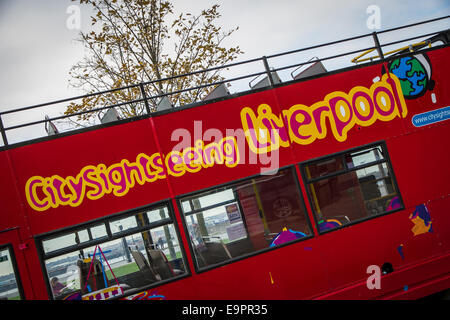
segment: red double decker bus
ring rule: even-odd
[[[51,119],[6,127],[5,118],[9,115],[42,107],[42,105],[2,112],[1,130],[4,144],[0,152],[2,210],[0,224],[0,297],[8,299],[63,299],[67,300],[140,299],[414,299],[450,288],[450,181],[448,137],[450,132],[449,60],[448,31],[425,35],[425,41],[388,55],[383,48],[401,43],[380,44],[376,33],[348,39],[342,42],[370,37],[376,40],[373,47],[297,64],[305,68],[290,80],[283,82],[277,73],[286,68],[270,69],[267,64],[279,54],[258,59],[268,68],[258,74],[260,82],[253,81],[251,90],[231,94],[224,85],[229,79],[211,85],[216,89],[201,101],[185,106],[172,107],[129,119],[120,119],[68,132],[57,132]],[[11,144],[7,140],[14,130],[46,122],[49,136]],[[362,53],[379,55],[359,65],[327,71],[325,65],[333,58]],[[145,94],[149,82],[135,86],[143,90],[141,99],[128,102],[148,107],[148,99],[170,98],[171,93],[154,97]],[[113,110],[119,106],[112,105],[91,112]],[[361,62],[362,54],[354,61]]]

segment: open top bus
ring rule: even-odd
[[[410,299],[422,297],[450,287],[450,181],[448,137],[450,132],[449,59],[449,30],[379,44],[379,37],[414,25],[402,27],[225,66],[229,68],[256,62],[265,68],[261,72],[156,96],[147,95],[146,87],[154,82],[113,90],[141,89],[142,98],[117,105],[100,106],[96,110],[101,124],[65,132],[57,128],[57,121],[74,115],[57,116],[10,125],[7,120],[22,113],[83,98],[77,97],[0,113],[0,126],[3,142],[0,152],[2,215],[0,222],[0,297],[4,299],[56,299],[73,300],[134,299]],[[331,53],[337,44],[362,39],[374,40],[373,46],[320,58],[310,51],[326,46]],[[171,94],[209,88],[203,100],[184,106],[172,106]],[[46,127],[49,136],[11,143],[15,131],[39,125]],[[305,52],[316,57],[306,62],[270,69],[269,62],[280,57]],[[127,104],[137,104],[149,112],[133,118],[122,118],[116,110]],[[354,66],[328,70],[327,63],[341,57],[353,57]],[[231,93],[227,83],[250,78],[250,90]],[[284,71],[292,71],[292,79],[284,81],[280,75]],[[149,108],[150,98],[159,100],[156,111]],[[449,19],[445,17],[424,22],[413,26]]]

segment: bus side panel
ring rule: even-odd
[[[130,167],[137,163],[138,156],[142,154],[150,157],[158,152],[152,133],[151,125],[149,119],[145,119],[105,128],[25,146],[10,151],[19,186],[33,233],[38,234],[65,227],[74,225],[115,213],[135,208],[169,198],[170,194],[166,179],[157,179],[152,182],[138,183],[137,170],[132,170],[129,179],[125,171],[124,162]],[[64,191],[67,198],[72,197],[71,201],[40,211],[33,209],[25,197],[27,182],[36,179],[43,182],[36,191],[38,200],[42,202],[52,202],[51,197],[47,196],[41,191],[49,186],[47,182],[55,177],[61,181],[65,181],[60,189]],[[99,194],[101,190],[106,190],[96,199],[86,197],[89,191],[93,194]],[[89,175],[89,181],[85,178],[87,169],[91,174],[95,168],[97,172],[96,177]],[[109,191],[102,179],[102,174],[109,177]],[[69,183],[73,184],[72,190],[68,187]],[[68,182],[68,177],[72,177],[72,182]],[[51,184],[55,186],[55,179]]]
[[[354,298],[367,299],[388,296],[395,292],[399,294],[411,288],[418,288],[413,296],[420,296],[420,290],[431,290],[429,286],[438,285],[431,282],[437,278],[446,276],[450,271],[448,256],[450,249],[450,219],[448,215],[450,204],[448,174],[443,168],[450,160],[448,149],[440,147],[442,136],[448,136],[450,126],[446,124],[432,127],[410,135],[405,135],[386,141],[392,165],[406,209],[319,236],[327,263],[330,279],[334,293],[323,297],[329,299],[347,299]],[[392,264],[394,272],[381,277],[380,288],[369,288],[366,282],[375,283],[369,279],[374,273],[370,266],[382,267],[384,263]],[[416,208],[424,205],[431,218],[431,228],[413,216]],[[414,141],[413,149],[410,142]],[[421,151],[428,150],[427,154]]]
[[[45,300],[49,299],[48,290],[47,292],[46,283],[43,274],[43,270],[41,266],[36,245],[32,238],[28,240],[26,248],[22,251],[26,260],[26,265],[30,275],[28,284],[24,283],[24,287],[28,286],[33,292],[34,299],[41,300]],[[25,279],[22,280],[25,282]]]
[[[170,175],[170,183],[173,188],[174,194],[179,195],[214,186],[264,172],[268,170],[273,170],[293,163],[291,150],[282,147],[268,154],[258,154],[250,150],[244,132],[241,119],[242,111],[245,107],[251,110],[256,117],[260,106],[269,107],[273,113],[279,115],[278,103],[276,97],[276,89],[246,95],[223,101],[184,110],[174,113],[159,116],[154,119],[157,135],[163,152],[166,156],[172,151],[194,146],[194,142],[203,140],[205,146],[213,142],[218,143],[222,138],[235,136],[239,155],[239,164],[235,165],[232,163],[228,165],[216,163],[206,168],[200,168],[196,173],[185,171],[178,174]],[[284,128],[280,127],[280,131],[284,132]]]
[[[318,299],[336,299],[340,300],[347,299],[416,299],[450,288],[450,274],[448,268],[450,264],[450,254],[447,254],[429,259],[403,269],[400,271],[381,276],[380,285],[379,289],[373,287],[369,290],[366,282],[373,283],[369,278],[322,296]]]
[[[442,145],[444,137],[448,137],[450,133],[450,124],[442,123],[390,141],[389,147],[393,168],[397,178],[399,188],[409,215],[405,223],[410,228],[409,236],[404,239],[404,254],[414,256],[419,254],[416,250],[412,249],[414,244],[419,247],[430,255],[441,254],[450,250],[450,218],[448,214],[450,207],[450,172],[446,167],[450,161],[450,150]],[[427,232],[427,226],[423,227],[422,221],[415,219],[414,213],[425,209],[431,220],[431,226]]]
[[[446,139],[450,134],[450,124],[445,123],[438,124],[422,129],[411,134],[390,140],[388,145],[393,167],[404,202],[406,206],[414,207],[442,197],[447,197],[450,192],[450,170],[448,170],[448,163],[450,163],[450,150],[447,146]]]
[[[332,125],[341,110],[338,104],[331,103],[329,99],[337,99],[353,109],[342,109],[347,115],[351,114],[350,119],[356,120],[352,105],[352,97],[367,88],[367,91],[381,79],[382,75],[383,64],[382,63],[322,77],[278,88],[276,92],[280,102],[281,109],[285,112],[295,110],[298,105],[314,110],[310,115],[314,130],[308,133],[300,127],[300,134],[303,138],[291,143],[291,147],[294,153],[297,163],[307,160],[378,141],[385,137],[399,135],[404,133],[401,117],[397,116],[388,121],[375,120],[372,124],[365,126],[350,122],[344,126],[348,131],[340,137],[336,132],[336,126]],[[289,122],[295,127],[295,119],[292,115]],[[331,108],[335,105],[336,116],[332,116]],[[310,136],[316,137],[312,140],[305,140]],[[298,120],[303,116],[297,115]],[[323,133],[323,137],[317,135]],[[319,119],[325,122],[320,123]],[[353,95],[349,94],[353,90]],[[373,95],[371,99],[373,104]]]
[[[448,219],[450,186],[450,172],[447,167],[450,162],[450,152],[446,142],[450,129],[448,122],[438,122],[425,126],[414,126],[414,116],[432,110],[436,109],[435,120],[444,114],[439,109],[450,105],[450,98],[448,92],[448,59],[449,47],[410,57],[401,61],[394,58],[386,66],[394,72],[396,64],[404,63],[404,68],[416,68],[417,73],[409,74],[410,78],[402,78],[401,73],[396,73],[400,79],[408,113],[403,120],[397,119],[388,124],[376,123],[371,127],[349,132],[348,140],[342,149],[378,140],[384,137],[405,209],[325,234],[319,237],[329,268],[330,281],[332,289],[337,291],[324,298],[366,298],[387,297],[395,292],[399,294],[410,286],[429,290],[433,279],[446,276],[450,270],[446,256],[450,249],[450,219]],[[371,275],[369,266],[381,266],[387,262],[393,265],[394,272],[382,277],[381,288],[369,289],[367,282]],[[415,86],[418,92],[422,89],[420,94],[412,95],[409,85],[414,75],[428,78],[425,83],[434,85]],[[430,215],[431,223],[416,218],[414,214],[419,212]],[[374,67],[364,68],[371,77],[375,75],[376,71]],[[345,83],[350,72],[337,75]],[[319,155],[324,153],[314,147],[323,143],[319,140],[312,149]],[[331,154],[337,147],[328,142],[327,148]],[[370,135],[371,129],[380,130],[375,136]],[[412,296],[420,296],[418,288]],[[353,73],[357,76],[357,69]]]
[[[2,217],[0,220],[0,231],[6,229],[14,227],[23,226],[24,223],[22,210],[20,199],[17,193],[16,182],[14,178],[14,174],[10,165],[8,158],[8,154],[9,150],[4,152],[0,152],[0,166],[3,170],[0,170],[0,188],[1,198],[6,200],[1,202]]]
[[[436,236],[430,233],[416,237],[412,235],[408,209],[401,211],[325,234],[320,237],[320,246],[323,250],[324,259],[328,262],[327,266],[332,293],[321,298],[332,299],[373,299],[404,290],[405,286],[410,287],[444,275],[449,272],[448,265],[448,257],[444,258]],[[385,263],[391,264],[394,271],[386,275],[381,274]],[[379,287],[375,279],[376,275],[380,276]]]
[[[41,269],[37,255],[37,253],[27,219],[24,215],[24,209],[20,197],[17,192],[16,182],[14,176],[14,172],[10,166],[8,158],[10,151],[0,152],[0,180],[1,182],[0,187],[2,198],[9,201],[2,201],[2,219],[0,219],[0,231],[11,230],[0,233],[0,244],[11,243],[13,247],[18,269],[19,280],[23,288],[25,299],[48,299],[47,295]]]
[[[209,300],[225,299],[238,300],[275,300],[298,299],[308,299],[320,293],[326,292],[328,285],[325,267],[322,260],[320,250],[315,239],[310,239],[298,243],[287,245],[282,248],[263,253],[204,272],[190,276],[182,281],[183,290],[179,290],[180,282],[169,283],[146,291],[148,296],[161,295],[170,300],[196,299]],[[135,297],[143,296],[143,294]]]

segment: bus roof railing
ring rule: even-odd
[[[211,87],[213,89],[220,85],[226,85],[233,82],[245,79],[259,77],[265,74],[268,79],[269,88],[275,85],[272,75],[284,70],[301,67],[313,63],[327,61],[357,54],[350,62],[357,63],[367,61],[382,60],[386,58],[383,53],[383,48],[412,40],[423,39],[417,43],[386,52],[385,55],[402,54],[406,55],[416,47],[421,48],[430,44],[430,40],[423,38],[436,36],[444,32],[447,45],[450,41],[450,29],[446,29],[380,44],[378,35],[385,34],[450,18],[446,16],[423,21],[385,30],[370,33],[298,49],[247,60],[190,72],[122,87],[105,90],[29,106],[4,111],[0,111],[0,132],[4,146],[11,146],[8,140],[7,131],[43,124],[47,129],[49,125],[55,126],[53,122],[73,117],[81,117],[85,115],[99,113],[105,110],[144,103],[145,114],[154,114],[156,108],[150,109],[149,102],[190,91],[197,90],[197,97],[201,90]],[[5,126],[4,121],[6,116],[50,106],[113,93],[131,89],[139,90],[141,98],[106,105],[91,109],[50,117],[46,115],[43,119],[13,125]],[[249,64],[262,61],[263,70],[233,77],[226,79],[222,78],[218,81],[198,85],[169,92],[165,92],[148,95],[146,87],[155,84],[214,71],[225,70]],[[373,46],[361,48],[319,58],[309,59],[305,62],[285,65],[277,68],[270,66],[269,61],[278,58],[326,47],[334,46],[346,42],[358,40],[372,37]],[[61,130],[52,131],[52,136],[57,136],[65,132],[80,128],[76,126],[65,131]],[[362,59],[360,58],[377,49],[378,55]],[[209,103],[214,100],[207,99],[193,102]],[[142,114],[127,117],[132,118],[142,116]],[[173,104],[173,111],[178,110]],[[118,116],[118,120],[124,118]]]

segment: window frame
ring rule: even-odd
[[[189,215],[204,211],[213,207],[211,206],[190,211],[187,216],[183,211],[182,202],[183,199],[218,189],[225,189],[241,182],[252,179],[265,176],[261,174],[256,174],[217,185],[198,190],[180,195],[175,197],[182,220],[182,224],[188,245],[194,268],[196,274],[200,274],[211,270],[249,258],[275,250],[281,249],[286,246],[297,244],[297,243],[309,240],[315,237],[313,227],[308,212],[303,194],[301,189],[300,180],[297,173],[296,166],[293,164],[278,168],[277,172],[288,169],[292,172],[294,179],[294,183],[300,197],[301,207],[304,213],[307,224],[310,231],[310,235],[288,242],[279,245],[258,250],[214,264],[199,268],[196,262],[197,258],[194,251],[191,240],[189,231],[187,227],[187,223],[186,219]],[[243,211],[240,202],[236,199],[219,203],[222,205],[227,202],[231,203],[236,201],[243,216]],[[245,222],[245,217],[242,218]],[[246,224],[245,227],[247,229]]]
[[[302,179],[311,208],[312,213],[316,227],[319,236],[327,233],[335,231],[364,222],[397,212],[405,209],[405,206],[392,165],[392,164],[385,140],[379,141],[359,146],[309,160],[298,163]],[[370,167],[382,163],[386,164],[390,174],[393,183],[401,204],[399,208],[364,218],[351,221],[344,225],[331,229],[323,231],[319,231],[318,224],[317,213],[313,204],[314,203],[309,186],[312,183],[322,180],[327,179],[351,172]],[[305,170],[308,165],[329,159],[338,157],[342,157],[344,165],[344,170],[343,170],[319,177],[308,179]],[[366,164],[355,166],[349,169],[345,161],[345,154],[353,154],[366,149],[380,147],[384,158],[383,160],[378,160],[370,162]]]
[[[13,272],[17,286],[20,298],[20,300],[26,300],[25,296],[24,291],[22,284],[21,278],[19,273],[18,268],[16,257],[13,244],[11,243],[5,243],[0,245],[0,251],[3,251],[4,249],[8,249],[9,255],[11,259],[11,263],[13,270]]]
[[[151,204],[108,215],[101,218],[92,220],[53,231],[37,235],[34,238],[42,271],[46,286],[49,299],[54,300],[45,262],[49,259],[68,253],[98,245],[99,244],[115,240],[144,231],[149,231],[152,229],[166,225],[172,224],[176,233],[185,269],[185,273],[163,280],[152,283],[139,288],[130,289],[123,295],[113,297],[107,300],[114,300],[141,292],[158,286],[185,278],[192,275],[182,237],[178,226],[173,205],[171,199],[166,199]],[[84,230],[104,223],[107,231],[107,236],[57,250],[45,253],[43,245],[43,241],[53,239],[65,234]],[[168,218],[155,222],[150,222],[146,225],[135,228],[129,229],[112,234],[110,229],[109,222],[112,222],[141,213],[157,209],[165,206],[168,210]]]

